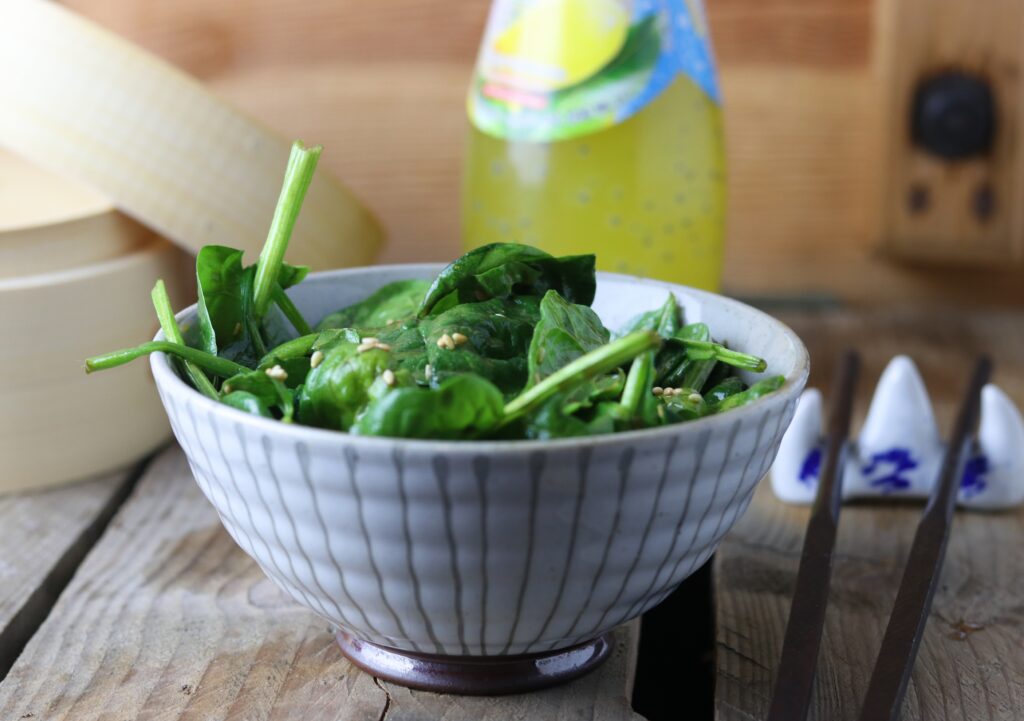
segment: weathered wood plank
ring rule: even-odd
[[[161,456],[143,478],[0,687],[0,718],[75,719],[196,719],[211,720],[318,719],[365,721],[441,718],[452,720],[590,718],[611,721],[638,719],[628,707],[637,637],[636,625],[619,629],[614,657],[594,674],[567,686],[535,694],[496,699],[447,697],[407,690],[381,682],[355,668],[342,657],[326,623],[285,597],[231,540],[193,482],[181,452],[175,447]]]
[[[1024,560],[1024,509],[1003,513],[957,512],[942,577],[901,716],[907,721],[935,719],[967,721],[1020,719],[1024,712]],[[714,569],[717,604],[717,716],[724,721],[763,719],[768,707],[809,511],[778,503],[765,482],[748,511],[720,548]],[[855,344],[866,357],[857,416],[864,417],[876,379],[889,358],[897,352],[909,353],[917,361],[931,393],[942,428],[948,428],[975,351],[988,350],[996,358],[996,381],[1020,403],[1024,398],[1024,340],[1019,331],[1024,315],[1017,313],[936,313],[934,309],[902,309],[872,314],[789,315],[785,318],[809,344],[816,366],[811,383],[827,388],[826,375],[839,348]],[[839,721],[856,718],[880,644],[922,506],[888,506],[861,504],[843,508],[830,599],[811,718]]]
[[[117,473],[46,491],[0,496],[0,678],[1,680],[31,635],[43,621],[81,560],[98,537],[127,492],[133,472],[123,471]]]

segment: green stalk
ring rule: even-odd
[[[540,407],[543,403],[556,394],[573,389],[600,375],[605,374],[644,353],[660,347],[661,339],[656,333],[648,331],[636,331],[583,355],[523,392],[505,406],[503,423],[507,423]]]
[[[267,238],[258,261],[254,286],[254,315],[261,320],[265,315],[277,284],[277,276],[305,196],[313,177],[322,148],[318,146],[308,149],[297,140],[292,147],[281,191]]]
[[[162,352],[182,358],[216,375],[227,378],[239,373],[249,372],[251,369],[234,362],[185,345],[181,345],[168,341],[153,341],[131,348],[123,349],[86,359],[86,373],[117,367],[143,356],[155,352]]]
[[[653,352],[647,352],[636,359],[630,368],[621,399],[621,404],[634,416],[638,414],[644,395],[650,393],[651,387],[651,377],[653,370],[655,357]]]
[[[320,333],[311,333],[285,342],[270,350],[259,362],[258,369],[266,369],[281,360],[303,357],[311,352],[316,341],[320,337]]]
[[[766,361],[758,357],[729,349],[717,343],[676,338],[675,340],[683,344],[690,359],[697,361],[714,359],[732,366],[759,372],[765,371],[767,367]]]
[[[169,341],[182,346],[186,345],[183,336],[175,319],[171,303],[164,283],[161,278],[156,283],[151,293],[152,301],[163,332]],[[190,361],[183,361],[183,365],[196,390],[213,399],[218,399],[217,390],[201,368]]]
[[[273,299],[282,312],[298,333],[302,336],[313,334],[314,332],[292,301],[279,284],[275,284],[273,295]]]

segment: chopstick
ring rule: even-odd
[[[806,718],[810,703],[828,596],[833,554],[841,505],[842,471],[845,459],[855,387],[860,364],[859,355],[851,350],[844,353],[837,366],[835,387],[838,391],[830,413],[827,431],[827,444],[820,480],[806,533],[775,686],[768,721],[801,721]]]
[[[938,583],[956,503],[960,477],[980,411],[980,393],[990,376],[993,364],[986,356],[977,360],[972,377],[958,414],[953,433],[944,455],[939,478],[917,528],[892,613],[889,620],[859,717],[860,721],[893,721],[899,717],[902,701],[927,620],[933,596]]]

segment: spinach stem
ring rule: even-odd
[[[570,390],[583,384],[595,377],[611,371],[645,352],[655,350],[660,347],[661,339],[656,333],[649,331],[636,331],[588,353],[567,364],[537,384],[527,389],[505,406],[503,424],[511,421],[538,408],[553,395]]]
[[[627,376],[620,403],[633,417],[638,413],[645,393],[650,393],[652,385],[651,381],[654,365],[654,352],[648,352],[643,354],[634,361]]]
[[[186,345],[180,329],[175,319],[170,300],[163,280],[159,278],[151,292],[151,296],[155,311],[163,331],[169,341],[182,346]],[[213,399],[218,399],[218,393],[213,384],[202,369],[190,361],[182,361],[185,370],[196,390]]]
[[[313,334],[314,332],[282,287],[276,283],[273,294],[273,299],[282,312],[298,333],[302,336]]]
[[[320,333],[310,333],[280,344],[269,351],[259,362],[258,369],[266,369],[281,360],[302,357],[309,353],[320,336]]]
[[[192,362],[210,372],[226,378],[239,373],[248,372],[252,370],[235,362],[185,345],[181,345],[168,341],[153,341],[131,348],[123,349],[86,359],[86,373],[121,366],[144,355],[156,352],[164,352]]]
[[[266,242],[258,259],[254,289],[254,314],[258,320],[264,317],[269,306],[288,244],[304,199],[313,177],[322,148],[318,146],[308,149],[297,140],[292,147],[281,191]]]
[[[766,361],[761,358],[729,349],[717,343],[677,338],[676,340],[684,344],[688,356],[693,360],[709,360],[713,359],[737,367],[762,372],[766,370],[767,366]]]

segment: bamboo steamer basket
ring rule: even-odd
[[[158,325],[148,300],[151,287],[163,277],[178,308],[187,300],[189,255],[165,241],[152,237],[138,249],[110,260],[50,273],[0,280],[0,395],[0,492],[39,488],[108,471],[138,460],[169,438],[169,428],[146,363],[131,364],[115,372],[85,376],[83,359],[98,352],[133,345],[153,336]]]
[[[115,258],[138,249],[151,239],[152,232],[118,211],[110,200],[87,186],[52,173],[12,154],[0,151],[0,280],[59,271]]]
[[[211,242],[245,249],[247,262],[255,262],[271,221],[292,140],[267,129],[227,105],[183,73],[49,0],[3,0],[0,4],[0,67],[19,69],[0,74],[0,334],[0,493],[39,488],[106,472],[138,460],[171,436],[145,362],[86,377],[83,360],[91,355],[143,342],[153,335],[158,324],[149,299],[156,279],[164,278],[177,308],[195,299],[191,254]],[[318,270],[373,263],[383,239],[379,223],[326,167],[320,167],[309,191],[289,248],[288,261]]]

